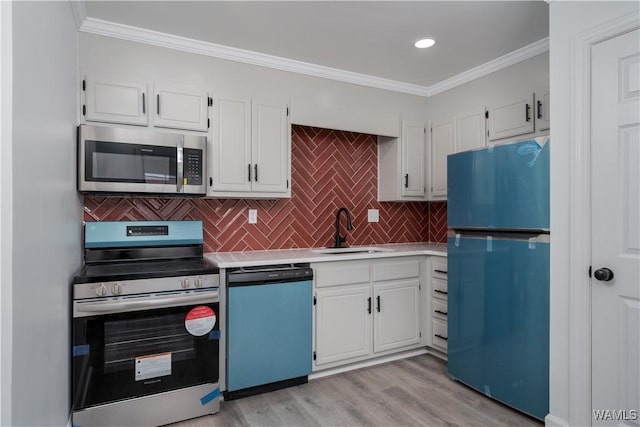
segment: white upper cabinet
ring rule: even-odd
[[[88,76],[83,82],[83,87],[85,94],[85,103],[83,107],[83,114],[86,121],[138,125],[146,126],[149,122],[148,109],[148,83],[141,82],[102,78],[95,78]]]
[[[288,123],[288,107],[284,104],[276,104],[254,98],[252,105],[252,134],[253,138],[252,157],[254,165],[252,191],[262,193],[287,193],[289,189],[289,171],[290,133]]]
[[[457,135],[456,148],[455,152],[461,152],[481,148],[486,145],[486,126],[485,111],[482,110],[458,116],[456,120],[456,129]]]
[[[413,201],[426,200],[425,188],[426,184],[426,153],[425,132],[426,128],[424,123],[413,122],[405,120],[400,121],[401,130],[399,138],[378,136],[378,201]]]
[[[290,152],[291,136],[287,103],[267,100],[235,97],[224,97],[220,96],[213,99],[214,118],[213,123],[213,140],[209,165],[210,182],[208,196],[215,197],[248,198],[277,198],[290,197]]]
[[[456,151],[455,134],[455,118],[447,121],[432,124],[431,129],[431,150],[432,154],[431,161],[431,183],[430,194],[432,200],[441,200],[446,199],[447,191],[447,156]]]
[[[401,145],[402,155],[402,174],[403,178],[402,193],[403,196],[415,196],[422,197],[425,193],[425,127],[424,123],[419,123],[402,121],[402,141]]]
[[[542,131],[550,129],[550,93],[548,89],[544,90],[535,92],[536,102],[536,130]]]
[[[208,96],[206,92],[200,91],[196,88],[180,85],[163,84],[156,83],[154,86],[154,98],[155,106],[153,118],[153,122],[154,126],[168,128],[201,131],[207,131],[208,127]]]
[[[214,97],[213,108],[213,141],[209,165],[209,173],[211,178],[210,191],[237,192],[250,192],[252,182],[250,178],[252,164],[251,157],[252,151],[251,128],[251,99],[231,99],[219,97]]]
[[[85,101],[83,112],[86,121],[147,126],[152,125],[156,127],[207,132],[209,124],[208,112],[209,99],[206,91],[193,86],[162,83],[152,83],[128,80],[88,76],[83,82]]]
[[[533,112],[534,97],[532,92],[522,97],[516,98],[504,103],[500,103],[489,107],[488,112],[489,140],[493,141],[534,132],[534,110]]]

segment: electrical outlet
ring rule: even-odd
[[[379,213],[378,209],[369,209],[368,212],[368,222],[379,222]]]
[[[257,222],[257,210],[255,209],[249,209],[248,214],[248,223],[251,224],[256,224]]]

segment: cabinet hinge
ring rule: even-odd
[[[210,128],[210,119],[207,119],[207,128]]]
[[[213,106],[213,101],[212,97],[208,97],[208,106],[211,107]]]
[[[82,108],[82,112],[83,116],[86,116],[86,105],[83,105]]]
[[[313,354],[313,360],[315,361],[317,357],[316,355],[316,351],[314,351]]]
[[[485,118],[489,119],[487,118],[489,118],[489,111],[487,110],[485,110]]]
[[[313,305],[315,306],[317,302],[316,296],[314,296],[313,299]]]
[[[593,277],[592,276],[592,266],[589,266],[588,273],[589,278]]]
[[[85,91],[86,91],[86,80],[83,80],[82,83],[82,90]]]

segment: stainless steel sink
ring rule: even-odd
[[[346,254],[369,253],[387,252],[391,250],[389,249],[382,248],[370,246],[364,247],[359,247],[355,247],[333,248],[323,248],[311,249],[312,252],[322,254]]]

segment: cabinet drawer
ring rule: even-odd
[[[322,287],[366,283],[370,281],[370,272],[369,263],[342,263],[339,265],[315,265],[314,268],[315,283],[316,287]]]
[[[373,281],[386,281],[390,280],[414,278],[420,276],[420,260],[409,260],[411,261],[403,260],[405,261],[385,262],[375,263],[373,266]]]
[[[435,318],[442,319],[446,321],[447,317],[447,310],[448,310],[446,301],[439,300],[437,299],[433,299],[432,302],[432,313],[434,317]]]
[[[445,280],[440,279],[436,278],[432,278],[431,282],[432,284],[432,292],[433,296],[437,298],[446,299],[447,297],[447,281]]]
[[[433,347],[441,349],[445,351],[447,350],[447,324],[444,322],[433,318],[432,327],[433,334],[432,339]]]
[[[435,278],[444,279],[442,280],[447,280],[447,274],[448,270],[447,259],[445,258],[434,258],[431,262],[431,276]]]

